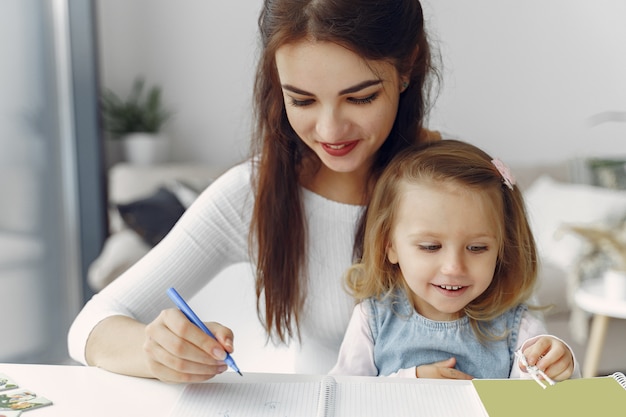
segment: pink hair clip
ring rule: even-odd
[[[516,181],[510,170],[501,160],[497,159],[492,159],[491,161],[501,175],[504,183],[509,189],[513,190],[513,187],[516,183]]]

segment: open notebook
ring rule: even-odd
[[[462,381],[360,377],[342,377],[266,374],[245,374],[244,378],[228,373],[208,383],[188,384],[171,412],[170,417],[191,417],[214,416],[221,417],[256,416],[275,417],[390,416],[399,417],[416,415],[446,417],[551,416],[573,416],[612,415],[610,411],[622,410],[613,415],[622,415],[626,409],[626,379],[622,373],[611,376],[563,381],[544,390],[534,380],[484,380]]]

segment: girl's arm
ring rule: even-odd
[[[562,340],[554,336],[548,334],[543,321],[534,314],[527,311],[523,314],[520,325],[519,334],[515,350],[521,350],[524,354],[531,365],[537,364],[549,376],[556,380],[561,380],[569,378],[581,378],[581,373],[579,364],[576,359],[572,349]],[[510,378],[518,378],[527,379],[531,377],[527,373],[523,372],[518,361],[515,359],[510,373]],[[541,359],[538,358],[543,355]]]
[[[378,376],[379,373],[374,361],[374,341],[367,317],[368,307],[362,303],[355,307],[341,346],[337,362],[329,374],[367,376]],[[454,369],[455,363],[454,357],[447,360],[432,364],[420,366],[418,370],[415,366],[399,370],[387,376],[393,377],[416,378],[414,377],[448,379],[470,379],[472,377]]]
[[[366,315],[367,308],[362,302],[354,307],[354,309],[341,345],[336,364],[329,373],[339,375],[378,376],[378,370],[374,362],[374,353],[373,355],[374,344],[372,335]]]

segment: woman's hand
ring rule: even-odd
[[[179,309],[168,309],[161,312],[159,316],[145,328],[145,340],[143,346],[147,361],[147,366],[154,377],[166,382],[197,382],[209,379],[227,370],[227,366],[223,361],[226,356],[225,350],[232,354],[233,350],[233,335],[231,330],[217,323],[206,323],[208,327],[215,336],[217,341],[205,333],[186,318]]]
[[[416,367],[416,377],[421,378],[446,379],[457,379],[468,380],[473,379],[473,377],[454,368],[456,364],[456,359],[453,357],[449,359],[431,364],[423,365]]]
[[[571,377],[574,370],[574,358],[568,346],[558,339],[550,336],[542,336],[530,341],[524,348],[522,352],[530,366],[535,365],[544,372],[552,379],[556,381],[561,381]],[[523,372],[527,371],[521,363],[517,363]]]

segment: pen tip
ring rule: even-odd
[[[243,374],[239,371],[236,372],[241,376],[243,376]]]

